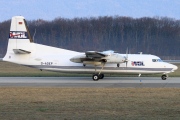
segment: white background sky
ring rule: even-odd
[[[0,0],[0,22],[11,19],[12,16],[20,15],[24,16],[27,20],[34,20],[38,19],[51,20],[58,17],[66,18],[83,17],[87,17],[108,16],[116,16],[114,15],[122,16],[126,16],[135,18],[146,17],[152,17],[157,16],[164,17],[168,17],[176,19],[180,19],[180,0]]]

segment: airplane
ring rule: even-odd
[[[25,66],[36,68],[42,71],[43,70],[59,72],[70,73],[87,73],[92,74],[92,80],[97,81],[104,78],[104,74],[137,74],[139,77],[142,74],[162,74],[161,79],[166,81],[168,74],[173,72],[179,68],[172,64],[164,62],[157,56],[148,54],[128,54],[128,49],[125,54],[116,53],[112,50],[102,51],[104,52],[94,51],[78,52],[65,49],[48,46],[34,43],[29,31],[26,21],[23,16],[13,16],[11,22],[8,45],[6,54],[2,61],[10,62],[18,64]]]

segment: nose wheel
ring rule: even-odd
[[[161,76],[162,80],[166,80],[167,79],[167,75],[163,75]]]

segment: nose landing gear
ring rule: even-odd
[[[164,74],[164,75],[161,76],[162,80],[166,80],[168,76]]]

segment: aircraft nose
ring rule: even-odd
[[[173,71],[177,70],[179,68],[175,65],[173,65]]]

